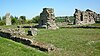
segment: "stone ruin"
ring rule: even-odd
[[[11,22],[10,13],[6,13],[5,17],[6,15],[6,25],[11,25]]]
[[[44,27],[48,29],[57,29],[58,28],[55,22],[55,20],[54,9],[52,8],[43,8],[43,10],[41,14],[40,14],[39,27]]]
[[[100,14],[96,14],[98,15],[96,21],[100,21]]]
[[[28,30],[28,34],[26,35],[36,36],[38,31],[37,28],[30,28],[30,30]]]
[[[77,25],[84,24],[94,24],[95,22],[95,18],[96,20],[97,14],[96,13],[88,9],[85,11],[81,11],[77,9],[75,9],[74,18],[75,16],[75,24],[79,24]]]
[[[25,36],[25,31],[23,31],[23,30],[18,28],[16,29],[6,29],[2,28],[4,29],[0,29],[0,36],[5,38],[10,39],[14,41],[19,42],[26,45],[36,48],[42,51],[46,51],[49,52],[57,49],[56,48],[54,45],[41,42],[37,41],[38,40],[32,39],[34,38],[26,35]],[[34,32],[34,30],[37,31],[37,29],[32,29],[34,28],[31,29],[33,33],[31,34],[34,34],[33,30]],[[37,34],[36,31],[35,34]]]

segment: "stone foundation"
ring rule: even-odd
[[[1,29],[0,32],[0,36],[3,37],[10,39],[14,41],[22,43],[26,45],[28,45],[32,47],[36,48],[42,51],[49,51],[47,52],[55,50],[55,46],[51,44],[48,44],[44,43],[34,40],[29,39],[29,36],[23,36],[23,34],[17,36],[16,34],[12,34],[12,33],[7,30],[9,29]]]

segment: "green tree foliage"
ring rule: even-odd
[[[0,16],[0,20],[1,22],[1,18]]]
[[[20,20],[21,19],[25,21],[26,20],[26,16],[20,16]]]
[[[5,22],[6,18],[5,15],[4,17],[3,15],[2,20],[4,20]]]
[[[4,16],[1,18],[0,16],[0,26],[5,25],[5,21],[6,17]]]
[[[0,16],[0,26],[3,25],[7,24],[5,23],[6,17],[4,16],[2,16],[2,19]]]
[[[74,21],[75,17],[73,16],[69,16],[69,19],[72,21]]]
[[[0,22],[0,26],[5,25],[5,23],[2,19]]]
[[[32,23],[32,20],[27,20],[27,23],[30,24]]]
[[[37,17],[33,17],[32,20],[33,23],[38,23],[40,18],[40,16],[35,16]]]
[[[26,16],[20,16],[19,19],[19,24],[25,24],[26,22]]]
[[[56,20],[54,21],[59,22],[65,22],[65,17],[56,17]]]
[[[74,16],[66,16],[64,17],[56,17],[56,22],[74,22],[74,18],[75,20]]]
[[[11,18],[11,21],[13,25],[16,24],[18,24],[18,17],[14,16],[16,17]]]

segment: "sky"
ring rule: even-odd
[[[27,19],[30,19],[38,15],[40,15],[41,11],[42,13],[43,8],[54,8],[55,16],[73,16],[73,14],[75,10],[76,9],[83,10],[90,9],[98,13],[100,13],[100,0],[0,0],[0,16],[4,16],[8,11],[12,16],[19,16],[17,17],[22,16],[26,16]]]

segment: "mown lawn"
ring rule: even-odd
[[[53,56],[100,56],[100,29],[90,29],[76,28],[65,28],[61,29],[55,30],[50,30],[40,29],[38,33],[40,33],[35,37],[36,39],[37,40],[41,42],[50,43],[51,43],[55,45],[56,47],[60,48],[60,50],[53,52],[52,52],[48,55]]]
[[[26,46],[24,45],[10,40],[0,37],[0,56],[48,56],[47,53],[45,53],[35,49],[28,46]]]

